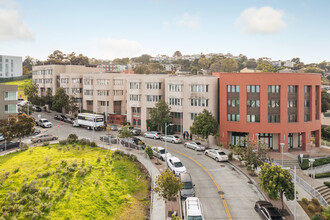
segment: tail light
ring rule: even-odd
[[[179,140],[177,139],[176,139],[177,141]]]
[[[155,135],[158,136],[158,134]]]

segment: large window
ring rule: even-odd
[[[278,85],[269,85],[268,88],[268,93],[279,93],[280,91],[280,86]]]
[[[280,123],[280,115],[274,115],[276,114],[272,115],[268,115],[268,122],[271,123]]]
[[[239,85],[227,85],[227,92],[230,93],[228,92],[237,93],[239,92]]]
[[[69,78],[61,78],[61,82],[60,80],[61,84],[68,84],[69,82]]]
[[[182,85],[180,84],[169,84],[168,87],[168,91],[173,92],[181,92],[182,90]]]
[[[208,92],[208,85],[200,84],[192,84],[191,87],[191,92]]]
[[[114,90],[113,93],[114,91],[114,96],[122,96],[123,94],[123,90]]]
[[[161,83],[159,82],[148,82],[147,85],[147,89],[161,89]]]
[[[147,98],[147,102],[158,102],[161,98],[161,96],[157,95],[147,95],[146,98]]]
[[[204,98],[192,98],[191,101],[191,106],[198,106],[207,107],[208,105],[208,100]]]
[[[85,79],[84,81],[84,85],[93,85],[93,79]]]
[[[191,120],[195,120],[193,119],[199,114],[197,113],[190,113],[191,115]]]
[[[72,83],[74,84],[78,84],[82,83],[82,78],[72,78]]]
[[[234,100],[228,99],[227,102],[228,107],[236,107],[237,106],[238,108],[239,104],[239,100],[232,99]]]
[[[255,108],[255,107],[259,108],[260,106],[260,100],[247,100],[247,107],[250,107]]]
[[[240,118],[239,114],[227,114],[227,121],[239,121],[239,117]]]
[[[72,88],[72,93],[74,94],[78,94],[82,93],[82,88]]]
[[[93,90],[84,90],[84,95],[93,95]]]
[[[260,93],[260,86],[258,85],[247,85],[247,93]]]
[[[130,101],[140,101],[140,95],[130,95]]]
[[[17,100],[17,92],[15,91],[11,91],[13,92],[5,92],[5,95],[4,100],[8,101],[11,100]]]
[[[8,114],[17,113],[17,105],[15,104],[8,104],[10,105],[5,105],[5,113]]]
[[[97,90],[97,95],[100,96],[109,96],[109,90]]]
[[[138,82],[130,82],[130,89],[140,89],[140,83]]]
[[[123,80],[121,79],[115,79],[114,81],[114,85],[123,85]]]
[[[247,122],[260,122],[260,115],[247,115]]]
[[[169,105],[182,106],[182,99],[180,98],[170,98],[169,97],[168,102]]]
[[[268,100],[268,107],[271,108],[276,108],[280,107],[280,100]]]
[[[98,79],[97,81],[97,85],[109,85],[109,83],[110,83],[108,79]]]

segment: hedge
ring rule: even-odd
[[[326,157],[326,158],[315,159],[315,162],[313,163],[313,167],[321,166],[322,165],[329,164],[330,162],[330,157]],[[304,170],[308,169],[309,167],[309,160],[307,159],[303,159],[303,162],[301,164],[301,169]]]
[[[321,173],[315,174],[315,178],[323,178],[330,177],[330,172],[326,172],[328,173]]]

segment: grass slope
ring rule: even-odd
[[[138,163],[132,162],[132,158],[122,155],[119,151],[111,154],[107,151],[102,149],[70,145],[65,146],[57,145],[46,147],[36,147],[24,152],[14,153],[0,157],[0,203],[2,207],[0,215],[6,219],[11,219],[15,216],[19,219],[143,219],[147,215],[146,210],[149,203],[148,198],[148,182],[145,174],[140,171]]]
[[[17,81],[7,82],[3,84],[12,85],[18,85],[18,95],[19,99],[20,97],[25,99],[26,100],[27,98],[24,93],[24,89],[26,85],[28,85],[32,84],[32,79],[30,78],[28,79],[26,79]]]

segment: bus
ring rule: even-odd
[[[92,129],[98,130],[102,130],[104,127],[104,116],[102,115],[87,113],[79,113],[77,117],[77,118],[73,124],[73,126],[78,127],[78,126],[82,127],[86,127],[89,130],[94,130]]]

